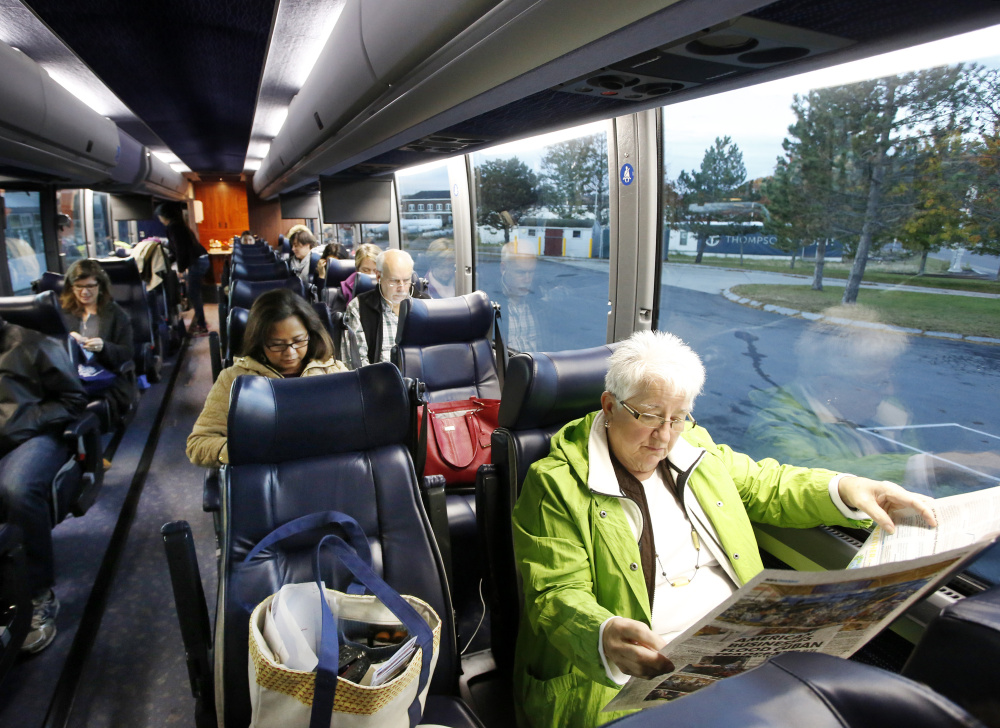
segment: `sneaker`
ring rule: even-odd
[[[32,600],[32,610],[31,628],[20,651],[34,654],[43,650],[51,644],[55,637],[57,631],[55,621],[60,605],[58,599],[50,588],[45,594]]]
[[[194,338],[205,336],[209,333],[207,326],[204,324],[192,323],[187,330],[188,335]]]

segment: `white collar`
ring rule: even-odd
[[[588,457],[589,461],[588,484],[589,489],[598,494],[623,497],[611,460],[607,440],[605,424],[607,420],[602,409],[596,416],[591,429],[588,442]],[[667,456],[672,467],[679,472],[686,472],[699,461],[706,450],[687,442],[683,435],[678,437]]]

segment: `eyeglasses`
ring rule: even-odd
[[[411,278],[389,278],[385,280],[389,286],[398,288],[407,287],[411,285]]]
[[[293,341],[288,343],[271,343],[265,344],[265,349],[274,353],[284,353],[289,347],[297,351],[307,347],[310,339],[308,338]]]
[[[620,400],[621,405],[642,425],[651,429],[661,429],[665,424],[669,423],[670,429],[675,432],[682,432],[685,428],[689,420],[693,426],[697,426],[697,422],[689,413],[679,418],[665,418],[648,413],[639,412],[622,400]]]
[[[90,291],[95,290],[99,288],[99,284],[95,283],[93,284],[89,284],[83,285],[77,284],[73,284],[73,289],[79,291],[89,290]]]

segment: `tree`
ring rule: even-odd
[[[537,204],[538,194],[538,177],[524,162],[515,157],[503,159],[489,160],[477,167],[477,223],[495,230],[503,230],[505,242],[509,242],[511,230],[525,211]]]
[[[607,142],[605,134],[595,134],[557,143],[546,148],[541,164],[541,177],[543,185],[543,201],[559,217],[572,218],[585,216],[589,213],[602,224],[607,224],[608,172]]]
[[[675,186],[681,195],[681,205],[675,209],[674,225],[683,225],[696,234],[698,243],[695,263],[701,262],[708,237],[713,234],[733,234],[739,230],[715,224],[726,214],[721,203],[729,201],[746,180],[746,172],[742,152],[729,136],[715,139],[713,145],[706,150],[699,170],[689,172],[681,171]]]
[[[985,255],[1000,255],[1000,71],[990,70],[982,73],[979,78],[975,102],[978,119],[980,123],[981,140],[972,151],[975,180],[968,202],[969,216],[969,239],[973,252]]]

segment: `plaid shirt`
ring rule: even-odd
[[[350,340],[346,329],[353,331],[357,341],[359,358],[358,362],[348,361],[348,365],[353,369],[368,364],[368,344],[361,325],[358,298],[354,297],[349,303],[346,310],[344,319],[345,329],[341,351],[345,360],[350,359]],[[392,311],[392,307],[384,298],[380,298],[382,311],[382,340],[381,353],[376,362],[390,361],[391,350],[395,342],[398,325],[398,315]]]

